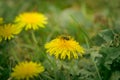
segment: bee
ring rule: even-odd
[[[65,40],[70,40],[70,36],[66,36],[64,35],[60,37]]]

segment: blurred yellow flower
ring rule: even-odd
[[[42,73],[44,71],[44,67],[39,63],[39,64],[31,61],[31,62],[24,61],[26,62],[22,62],[15,66],[15,68],[13,68],[13,72],[11,73],[11,77],[17,79],[18,80],[22,80],[20,79],[24,80],[22,79],[30,80],[28,79],[36,77],[40,74],[38,73]]]
[[[3,18],[0,17],[0,23],[3,23]]]
[[[40,13],[34,12],[32,12],[28,13],[30,12],[26,13],[28,12],[21,14],[17,17],[16,16],[15,22],[17,22],[17,24],[21,27],[25,27],[25,30],[31,29],[35,30],[39,28],[40,27],[46,27],[43,25],[47,24],[47,17]]]
[[[45,44],[45,48],[47,49],[47,53],[49,53],[51,55],[55,55],[56,59],[58,58],[63,59],[65,59],[67,57],[69,59],[73,58],[77,59],[80,54],[81,57],[84,53],[85,52],[83,47],[80,46],[78,42],[77,42],[72,38],[69,36],[59,36],[59,37],[55,39],[50,42]]]
[[[8,39],[9,40],[15,36],[13,35],[19,34],[22,29],[19,27],[18,27],[13,24],[4,24],[6,25],[0,26],[0,33],[1,37],[5,39],[6,41]]]

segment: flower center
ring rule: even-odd
[[[23,16],[23,22],[25,22],[29,24],[30,22],[30,24],[39,22],[39,20],[38,16],[37,16],[33,14],[26,14],[24,18]]]

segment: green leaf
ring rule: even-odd
[[[113,72],[111,77],[110,80],[120,80],[120,71],[117,71]]]
[[[102,47],[100,51],[100,52],[104,57],[103,61],[104,59],[104,65],[107,69],[111,70],[111,67],[113,63],[113,61],[119,57],[120,57],[120,50],[119,52],[120,48],[120,47],[116,48],[106,47]]]

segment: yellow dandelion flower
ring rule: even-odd
[[[30,12],[26,13],[28,12],[21,14],[17,17],[16,16],[15,22],[17,22],[20,27],[25,27],[25,30],[31,29],[35,30],[39,28],[40,27],[46,27],[43,25],[47,24],[47,16],[46,18],[43,14],[35,12],[32,12],[28,13]]]
[[[13,72],[11,73],[11,77],[16,79],[19,80],[23,79],[30,80],[28,79],[36,77],[40,74],[38,73],[42,73],[44,71],[44,67],[39,63],[40,64],[30,61],[32,62],[29,62],[25,61],[27,62],[22,62],[15,66],[15,68],[13,68]]]
[[[80,46],[78,42],[77,42],[72,38],[69,36],[61,36],[57,38],[48,43],[45,44],[45,48],[47,49],[47,53],[49,53],[51,55],[55,55],[56,58],[65,59],[67,57],[69,59],[73,58],[77,59],[80,54],[81,57],[84,53],[84,48]]]
[[[15,36],[13,35],[19,34],[22,29],[21,28],[16,26],[13,24],[6,24],[2,26],[1,26],[0,30],[0,34],[6,41],[8,39],[9,40]]]

